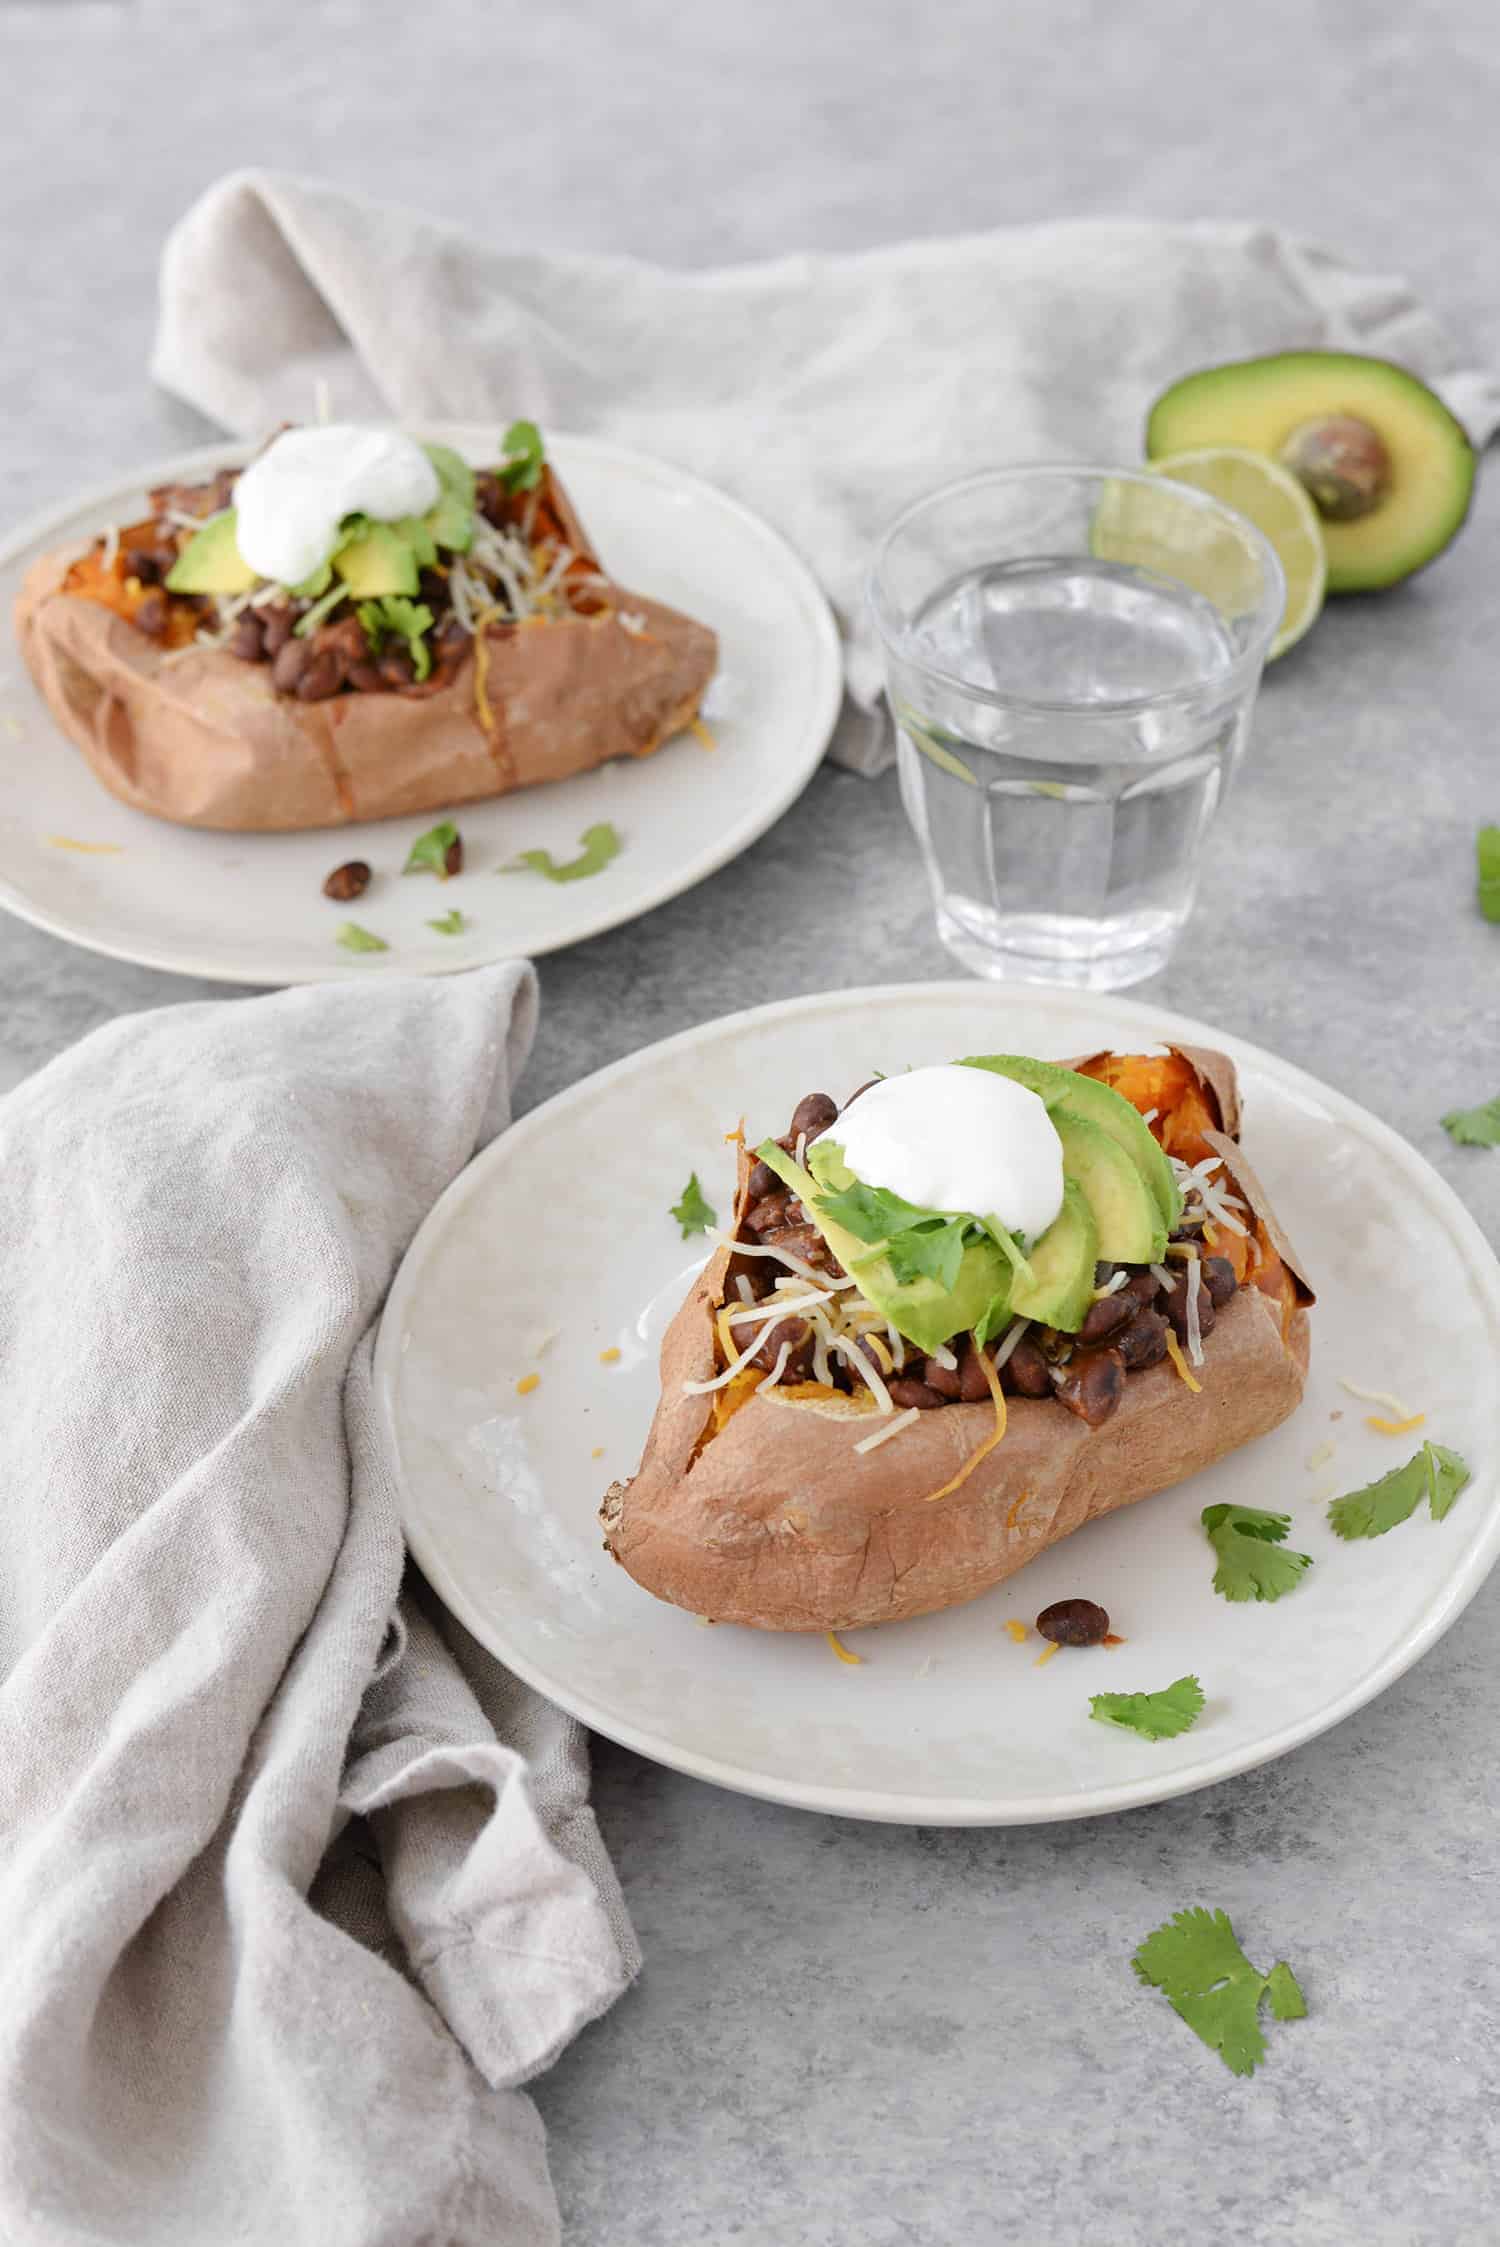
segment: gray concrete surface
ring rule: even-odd
[[[1188,2247],[1214,2241],[1419,2247],[1495,2237],[1500,1959],[1493,1894],[1498,1587],[1492,1584],[1417,1671],[1342,1728],[1267,1771],[1186,1801],[1101,1824],[996,1834],[863,1829],[734,1799],[600,1746],[597,1795],[648,1953],[641,1984],[539,2084],[570,2247],[907,2247],[1105,2239],[1115,2247]],[[511,242],[635,251],[679,264],[1090,212],[1264,217],[1322,238],[1377,269],[1410,271],[1476,357],[1500,351],[1493,226],[1500,175],[1500,27],[1487,0],[1234,0],[1213,10],[1181,0],[949,0],[945,7],[626,0],[537,8],[470,0],[259,0],[256,6],[0,0],[0,522],[201,431],[145,382],[155,255],[169,221],[222,168],[251,161],[298,168],[482,225]],[[1436,1118],[1496,1090],[1499,940],[1472,908],[1471,830],[1500,814],[1494,609],[1500,506],[1491,484],[1459,549],[1403,594],[1339,607],[1267,686],[1250,765],[1217,834],[1214,876],[1176,964],[1141,993],[1207,1016],[1322,1074],[1404,1132],[1500,1234],[1500,1158],[1450,1148]],[[544,963],[545,1024],[524,1093],[531,1103],[627,1049],[760,997],[946,972],[893,786],[824,772],[801,804],[732,869],[638,924]],[[1254,1956],[1288,1954],[1304,1972],[1313,2012],[1252,2084],[1237,2083],[1129,1979],[1127,1955],[1145,1929],[1193,1898],[1227,1906]],[[207,988],[101,961],[8,921],[0,925],[0,1086],[117,1012],[198,996]],[[745,914],[797,931],[749,977],[718,932]]]

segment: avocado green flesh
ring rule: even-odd
[[[239,554],[236,541],[237,517],[232,508],[208,520],[182,550],[165,580],[166,589],[173,593],[230,595],[250,590],[257,582],[256,576]]]
[[[1062,1105],[1050,1112],[1062,1145],[1065,1176],[1079,1184],[1097,1225],[1098,1258],[1112,1262],[1147,1264],[1162,1260],[1168,1232],[1150,1187],[1129,1152],[1104,1129]]]
[[[1216,445],[1236,445],[1277,460],[1294,429],[1336,415],[1362,420],[1380,435],[1392,464],[1388,489],[1369,513],[1349,521],[1322,520],[1330,593],[1379,590],[1400,582],[1435,558],[1453,539],[1467,516],[1475,477],[1475,453],[1464,429],[1441,400],[1413,374],[1390,362],[1353,353],[1298,351],[1224,364],[1187,375],[1162,393],[1150,410],[1146,433],[1147,460]]]
[[[437,545],[458,553],[466,553],[472,544],[474,529],[474,514],[471,506],[466,506],[456,494],[445,488],[438,502],[425,519],[425,527]]]
[[[1043,1099],[1056,1127],[1059,1108],[1107,1133],[1128,1155],[1150,1191],[1162,1223],[1163,1237],[1156,1255],[1139,1257],[1105,1249],[1101,1253],[1119,1261],[1156,1261],[1165,1245],[1165,1235],[1178,1224],[1183,1203],[1171,1164],[1140,1113],[1114,1089],[1059,1064],[1013,1055],[970,1056],[963,1065],[986,1069],[1019,1082]]]
[[[1065,1177],[1063,1209],[1028,1254],[1032,1275],[1030,1283],[1018,1281],[1011,1292],[1010,1312],[1066,1332],[1077,1332],[1093,1299],[1099,1240],[1093,1212],[1082,1188],[1073,1180]]]
[[[415,595],[419,577],[417,560],[412,548],[393,525],[371,521],[365,524],[355,537],[335,552],[332,566],[353,597],[360,599]]]

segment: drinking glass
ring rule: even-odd
[[[1145,472],[1055,466],[989,471],[942,489],[908,509],[883,538],[868,590],[897,733],[902,799],[926,860],[942,942],[966,968],[981,975],[1104,990],[1130,985],[1164,966],[1193,903],[1205,835],[1246,745],[1256,687],[1285,602],[1284,576],[1272,547],[1248,520],[1200,491]]]

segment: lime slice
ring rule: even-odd
[[[1304,486],[1287,470],[1263,455],[1242,448],[1221,446],[1180,453],[1152,463],[1153,472],[1197,488],[1251,520],[1275,549],[1286,577],[1287,593],[1283,617],[1268,654],[1273,661],[1301,639],[1315,622],[1323,606],[1326,569],[1325,549],[1317,512]]]

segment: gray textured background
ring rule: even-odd
[[[1497,2228],[1493,1737],[1500,1586],[1490,1586],[1419,1670],[1335,1733],[1255,1777],[1109,1823],[986,1835],[860,1828],[738,1800],[599,1747],[598,1801],[648,1953],[641,1985],[539,2085],[571,2247],[710,2247],[730,2239],[826,2247],[1111,2241],[1112,2247],[1489,2241]],[[262,0],[249,5],[1,3],[0,523],[204,431],[145,383],[156,251],[166,226],[214,174],[244,162],[298,168],[480,225],[512,243],[633,251],[684,264],[1073,214],[1266,217],[1417,281],[1475,358],[1500,355],[1493,230],[1500,182],[1500,33],[1490,0],[1229,0],[1214,9],[1173,0],[946,0],[946,6],[651,0],[518,7],[489,0]],[[1494,998],[1500,942],[1472,907],[1471,830],[1500,812],[1494,611],[1500,507],[1490,486],[1459,549],[1403,594],[1338,607],[1267,685],[1249,767],[1217,833],[1216,868],[1176,966],[1142,991],[1265,1042],[1365,1102],[1426,1152],[1497,1237],[1500,1158],[1450,1148],[1437,1116],[1500,1089]],[[736,867],[634,926],[543,963],[544,1027],[523,1094],[530,1103],[638,1044],[764,996],[946,972],[893,786],[831,773]],[[1225,1905],[1254,1957],[1290,1956],[1314,2007],[1252,2084],[1236,2083],[1127,1973],[1134,1941],[1192,1899]],[[8,921],[0,925],[0,1087],[112,1014],[212,990],[90,957]],[[749,914],[793,932],[750,980],[718,932]]]

